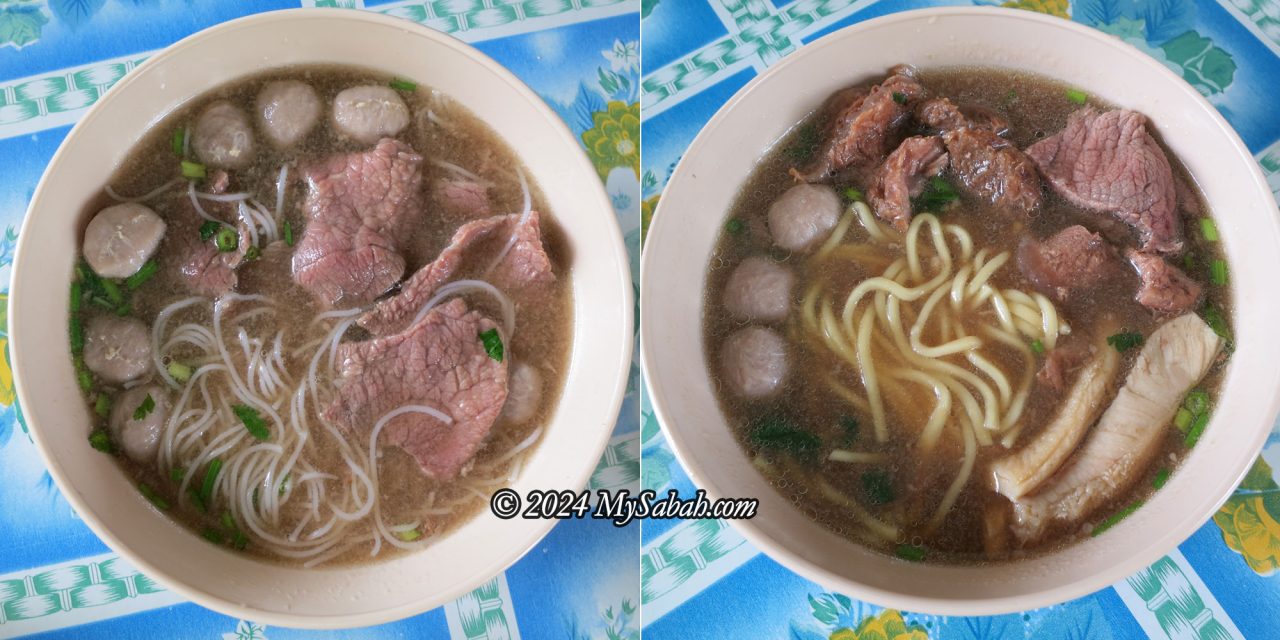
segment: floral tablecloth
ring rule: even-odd
[[[1034,638],[1209,638],[1280,639],[1280,431],[1276,429],[1247,479],[1214,517],[1177,550],[1119,584],[1078,600],[1039,610],[988,618],[937,617],[884,609],[829,592],[781,567],[752,547],[721,520],[643,522],[641,562],[644,637],[655,639],[716,638],[790,638],[794,640],[922,640]],[[762,70],[808,42],[849,24],[897,11],[966,2],[926,0],[642,0],[644,74],[642,82],[643,141],[642,216],[646,226],[673,167],[700,128],[729,97]],[[1146,51],[1192,83],[1230,120],[1261,164],[1273,188],[1280,193],[1280,122],[1275,103],[1280,88],[1280,3],[1275,0],[1010,0],[1002,5],[1043,12],[1098,28]],[[693,491],[646,404],[642,419],[642,482],[644,489]]]
[[[605,521],[564,521],[519,563],[466,596],[420,616],[385,626],[330,634],[264,627],[253,621],[228,618],[186,602],[111,553],[76,516],[54,486],[31,441],[15,396],[7,354],[7,327],[0,313],[0,443],[0,638],[30,634],[74,638],[210,638],[256,640],[304,637],[501,639],[538,638],[638,638],[638,527],[618,529]],[[29,199],[44,167],[72,125],[113,83],[156,51],[202,28],[255,12],[300,7],[298,0],[0,0],[0,282],[7,283],[16,238]],[[335,6],[386,13],[423,23],[472,43],[514,71],[558,111],[581,140],[608,189],[632,253],[639,259],[639,0],[568,0],[561,2],[489,0],[412,1],[302,0],[301,7]],[[639,476],[638,367],[633,365],[627,399],[613,437],[591,480],[592,488],[635,488]],[[7,284],[0,291],[0,309],[7,301]],[[66,283],[50,283],[50,291],[62,291]]]

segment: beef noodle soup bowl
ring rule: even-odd
[[[499,487],[577,490],[593,471],[617,415],[629,359],[631,305],[627,259],[608,199],[574,137],[532,92],[489,59],[450,38],[390,18],[343,11],[291,11],[248,18],[195,35],[152,59],[107,94],[68,136],[38,188],[21,236],[13,283],[13,356],[24,412],[55,479],[77,512],[115,549],[147,573],[202,604],[241,617],[290,626],[356,626],[412,615],[470,590],[513,562],[551,527],[548,521],[498,518],[487,511],[488,497]]]
[[[646,241],[642,270],[642,351],[655,410],[682,464],[710,495],[761,499],[757,517],[732,523],[767,554],[820,584],[881,605],[939,614],[993,614],[1058,603],[1116,582],[1171,550],[1209,517],[1248,469],[1274,421],[1277,345],[1267,334],[1280,309],[1260,294],[1277,262],[1276,206],[1246,147],[1195,90],[1128,45],[1068,22],[1018,11],[942,8],[882,18],[833,34],[786,59],[747,86],[716,115],[690,147],[668,185]],[[1107,191],[1148,195],[1140,206],[1108,200]],[[1101,156],[1110,173],[1102,179],[1091,166]],[[1104,153],[1078,154],[1081,143]]]

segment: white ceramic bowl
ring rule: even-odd
[[[877,604],[946,615],[995,614],[1038,607],[1081,596],[1115,582],[1157,560],[1194,532],[1228,496],[1255,458],[1276,416],[1280,371],[1280,342],[1273,333],[1280,324],[1280,301],[1272,292],[1280,267],[1280,229],[1275,202],[1248,150],[1219,114],[1197,92],[1156,61],[1112,37],[1068,21],[1029,12],[983,8],[947,8],[900,13],[854,25],[804,47],[749,83],[721,108],[688,149],[667,186],[645,244],[642,266],[642,353],[653,406],[673,449],[695,483],[716,497],[759,497],[759,514],[754,520],[732,522],[749,540],[779,562],[815,582]],[[701,355],[701,300],[710,253],[733,198],[763,152],[800,118],[838,88],[879,75],[901,61],[923,67],[974,64],[1015,68],[1044,74],[1148,115],[1164,140],[1198,180],[1216,218],[1229,258],[1236,300],[1234,317],[1237,345],[1214,416],[1204,436],[1166,486],[1141,509],[1105,534],[1033,560],[989,566],[940,566],[910,563],[873,553],[814,524],[767,484],[732,437],[708,384],[710,373]]]
[[[76,385],[67,338],[68,296],[84,206],[151,123],[208,88],[263,69],[298,63],[355,63],[439,88],[493,127],[530,169],[570,241],[575,292],[573,350],[560,406],[514,488],[522,494],[532,489],[583,488],[609,438],[622,398],[629,364],[633,310],[628,260],[610,203],[591,164],[563,123],[528,87],[489,58],[457,40],[408,22],[364,12],[308,9],[263,14],[220,25],[183,40],[143,64],[105,95],[67,136],[37,188],[21,233],[13,273],[11,308],[11,350],[19,397],[33,436],[57,484],[80,516],[114,549],[151,576],[198,603],[224,613],[276,625],[315,627],[347,627],[379,623],[420,613],[462,595],[512,564],[548,532],[554,520],[497,519],[486,511],[425,550],[380,563],[352,568],[305,570],[269,564],[206,543],[152,508],[109,458],[91,449],[85,440],[91,421]]]

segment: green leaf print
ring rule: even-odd
[[[671,481],[671,465],[674,460],[674,456],[664,448],[655,448],[644,453],[644,462],[641,466],[641,481],[642,489],[647,490],[659,491]]]
[[[21,48],[38,40],[41,36],[42,28],[49,20],[37,5],[25,3],[0,6],[0,48],[7,45],[16,48]]]
[[[642,0],[641,5],[641,15],[642,19],[648,17],[659,4],[660,0]]]
[[[1218,47],[1209,39],[1194,31],[1189,31],[1161,45],[1170,61],[1179,64],[1183,70],[1183,77],[1203,94],[1208,95],[1222,92],[1232,83],[1237,66],[1230,54]]]

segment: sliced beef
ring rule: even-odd
[[[1078,224],[1060,231],[1044,241],[1037,240],[1030,236],[1024,237],[1018,246],[1017,259],[1020,270],[1040,292],[1064,302],[1073,290],[1090,288],[1119,273],[1119,259],[1114,250],[1102,237]]]
[[[477,218],[486,217],[492,215],[490,199],[487,186],[473,180],[462,178],[442,178],[435,182],[432,196],[435,203],[444,211],[454,216],[466,218]]]
[[[914,111],[916,119],[928,127],[943,132],[964,128],[970,128],[989,131],[998,135],[1005,135],[1009,130],[1009,121],[992,110],[973,105],[958,106],[947,97],[938,97],[921,102]]]
[[[876,171],[867,196],[877,215],[901,232],[906,232],[912,216],[911,200],[923,191],[927,178],[940,174],[947,165],[948,157],[941,139],[936,136],[906,138]]]
[[[1036,381],[1058,392],[1062,392],[1066,387],[1066,380],[1091,355],[1091,350],[1084,346],[1069,342],[1060,345],[1048,351],[1036,375]]]
[[[1024,212],[1033,212],[1039,209],[1042,199],[1041,180],[1029,158],[1009,141],[987,129],[965,127],[945,132],[944,137],[953,172],[963,187],[974,196],[1001,208]]]
[[[421,210],[421,156],[405,143],[391,139],[382,139],[372,150],[336,155],[302,169],[309,189],[306,201],[308,223],[294,254],[293,267],[295,280],[327,306],[352,306],[366,304],[392,287],[404,273],[405,263],[399,252],[399,243]]]
[[[486,278],[500,289],[511,290],[554,281],[556,277],[541,241],[539,213],[534,210],[521,225],[519,214],[489,217],[467,223],[458,228],[448,245],[433,262],[423,267],[402,284],[400,293],[380,301],[358,320],[358,324],[375,335],[387,335],[404,329],[441,285],[457,278],[464,269],[468,257],[476,253],[479,244],[489,241],[506,243],[515,229],[516,241],[503,259]]]
[[[1221,339],[1196,314],[1186,314],[1163,324],[1147,339],[1118,394],[1078,450],[1058,472],[1031,494],[1015,501],[1012,528],[1017,539],[1024,544],[1038,540],[1051,525],[1076,525],[1127,491],[1142,475],[1166,436],[1169,425],[1185,394],[1204,377],[1221,347]]]
[[[868,166],[880,162],[891,149],[891,145],[909,118],[914,105],[925,97],[925,90],[914,77],[911,67],[899,66],[893,68],[885,81],[873,87],[864,95],[855,90],[847,90],[836,95],[848,102],[842,108],[830,102],[828,106],[834,113],[828,125],[816,158],[811,166],[805,169],[801,175],[806,181],[819,181],[848,167]]]
[[[324,417],[348,432],[363,437],[384,414],[406,405],[427,405],[452,417],[451,425],[423,413],[407,413],[393,419],[383,428],[380,444],[398,446],[413,457],[428,476],[441,481],[455,477],[476,452],[487,437],[506,400],[508,391],[507,362],[490,359],[478,335],[498,327],[494,322],[469,308],[459,298],[432,309],[422,320],[401,334],[339,345],[340,374],[336,398],[324,412]]]
[[[1029,147],[1027,154],[1056,191],[1068,200],[1080,206],[1110,213],[1127,223],[1137,232],[1143,250],[1168,254],[1180,251],[1182,247],[1180,224],[1175,214],[1176,194],[1171,167],[1163,151],[1149,133],[1145,116],[1129,109],[1103,112],[1087,107],[1073,113],[1062,131]]]
[[[995,490],[1012,500],[1016,500],[1032,492],[1053,474],[1076,448],[1100,413],[1120,367],[1120,359],[1117,351],[1105,344],[1099,344],[1091,353],[1084,351],[1089,360],[1061,404],[1054,418],[1038,432],[1035,438],[1016,451],[993,462],[990,467]]]
[[[238,283],[237,268],[243,261],[248,246],[247,239],[239,242],[235,251],[223,252],[218,250],[212,239],[201,239],[199,227],[207,221],[198,215],[188,199],[182,199],[178,205],[179,211],[169,217],[169,228],[164,238],[162,248],[157,253],[161,262],[162,271],[178,273],[181,280],[191,292],[197,295],[216,298],[235,289]],[[228,212],[231,205],[220,203],[205,203],[203,207],[207,213],[227,224],[235,225],[241,239],[248,237],[242,221],[237,224]]]
[[[1162,257],[1138,251],[1131,248],[1125,253],[1140,279],[1140,285],[1135,298],[1144,307],[1165,314],[1179,314],[1194,308],[1199,302],[1203,289],[1202,285],[1193,280],[1176,267],[1170,264]]]

